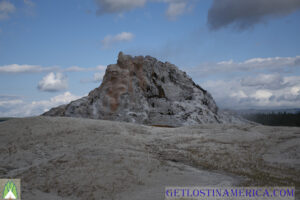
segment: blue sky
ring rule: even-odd
[[[242,1],[234,0],[79,0],[50,1],[32,0],[0,0],[0,116],[27,116],[38,115],[52,107],[65,103],[88,94],[89,91],[100,85],[106,65],[115,63],[119,51],[133,55],[150,55],[164,61],[169,61],[188,73],[195,81],[211,93],[220,107],[240,109],[251,108],[294,108],[300,106],[300,0],[246,0]]]

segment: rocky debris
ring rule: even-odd
[[[218,107],[210,94],[198,85],[184,72],[180,70],[174,65],[168,62],[164,63],[150,56],[145,57],[141,56],[133,57],[119,52],[117,64],[108,65],[101,86],[91,91],[87,96],[72,102],[68,105],[64,105],[54,108],[42,115],[48,116],[65,116],[131,122],[143,124],[171,126],[178,126],[195,124],[214,123],[224,123],[232,120],[218,113]]]

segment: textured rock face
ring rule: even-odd
[[[118,58],[117,64],[108,65],[101,86],[90,92],[88,96],[82,98],[65,105],[54,108],[42,115],[51,116],[65,116],[89,118],[131,122],[144,124],[176,126],[207,123],[224,123],[224,117],[219,116],[217,106],[210,94],[192,81],[192,79],[184,72],[180,70],[174,65],[167,62],[163,63],[149,56],[143,57],[144,56],[131,57],[120,52]]]

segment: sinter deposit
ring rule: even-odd
[[[22,199],[39,200],[80,200],[84,199],[93,200],[163,200],[165,186],[210,186],[214,187],[229,186],[296,186],[296,196],[299,200],[300,178],[300,128],[286,127],[269,127],[258,125],[206,124],[173,128],[165,128],[113,121],[76,118],[56,117],[36,117],[32,118],[15,119],[0,123],[0,178],[21,178],[22,186]]]
[[[184,72],[180,70],[174,65],[167,62],[163,63],[152,57],[148,56],[145,57],[141,56],[133,57],[120,52],[118,58],[117,64],[113,64],[108,66],[101,85],[89,93],[89,95],[65,105],[54,108],[42,115],[49,116],[62,116],[87,118],[131,122],[145,124],[157,125],[178,126],[195,124],[216,123],[221,123],[239,121],[238,119],[220,114],[217,106],[213,98],[209,93],[198,85]]]

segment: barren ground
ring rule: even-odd
[[[284,127],[271,127],[256,125],[204,125],[176,128],[168,128],[147,126],[117,122],[86,119],[54,117],[32,117],[34,118],[13,119],[0,123],[0,178],[21,178],[22,190],[22,199],[116,199],[145,200],[164,199],[164,192],[165,186],[266,186],[288,186],[295,185],[298,197],[300,186],[300,128]]]

